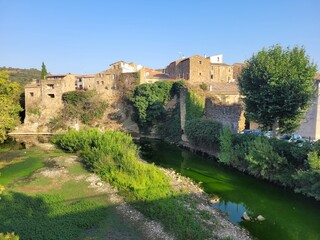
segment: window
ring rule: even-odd
[[[51,98],[55,98],[55,95],[53,94],[48,94],[48,97]]]
[[[47,89],[54,89],[54,84],[47,84]]]
[[[200,72],[199,75],[200,76],[203,74]]]
[[[217,62],[221,61],[220,60],[219,56],[218,58],[217,56]]]
[[[202,61],[199,61],[199,64],[202,64]]]
[[[104,81],[101,81],[101,84],[104,85]]]
[[[97,81],[97,85],[99,85],[99,81]]]
[[[211,79],[213,79],[213,74],[211,74]]]
[[[30,96],[33,97],[34,97],[34,92],[30,92]]]

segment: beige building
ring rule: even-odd
[[[171,63],[166,67],[165,72],[170,78],[175,79],[182,79],[187,80],[191,82],[205,82],[209,81],[210,77],[210,60],[207,58],[198,55],[194,55],[194,56],[175,61]]]
[[[303,137],[309,138],[313,140],[319,140],[320,138],[320,73],[317,73],[317,74],[315,78],[316,86],[316,95],[312,102],[312,106],[311,107],[306,114],[306,118],[301,121],[301,124],[299,128],[295,133],[300,135]]]

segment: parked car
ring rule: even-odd
[[[243,130],[239,133],[242,134],[246,134],[261,135],[262,134],[261,130],[260,130],[247,129]]]
[[[292,142],[303,141],[301,136],[297,134],[283,134],[280,136],[280,140],[284,140],[290,142]]]
[[[264,134],[262,135],[268,138],[270,138],[274,137],[274,133],[271,131],[265,131],[261,134]]]

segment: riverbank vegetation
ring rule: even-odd
[[[317,142],[313,145],[306,142],[303,145],[287,142],[273,138],[269,139],[263,136],[245,135],[238,134],[232,135],[229,130],[225,129],[220,138],[220,156],[219,161],[223,163],[234,167],[257,177],[281,184],[283,186],[292,188],[296,191],[320,200],[320,142]]]
[[[53,140],[59,147],[68,152],[78,152],[85,166],[92,171],[98,174],[101,178],[115,186],[120,190],[127,201],[134,205],[137,209],[150,218],[160,221],[163,225],[179,239],[204,239],[208,237],[211,232],[203,225],[203,221],[197,218],[196,209],[190,206],[193,204],[190,198],[186,197],[185,193],[174,190],[169,183],[169,179],[166,175],[153,165],[147,164],[138,160],[138,154],[137,149],[130,136],[121,132],[106,132],[102,133],[97,130],[91,129],[92,130],[74,131],[70,131],[63,135],[57,137]]]

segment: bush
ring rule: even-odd
[[[263,178],[271,180],[278,180],[277,177],[279,173],[279,170],[287,164],[286,158],[280,156],[277,152],[275,152],[273,148],[268,139],[264,137],[259,136],[249,143],[248,147],[248,151],[245,156],[245,160],[249,163],[248,166],[248,171],[252,174],[257,176],[261,176]]]
[[[62,112],[63,116],[65,120],[79,119],[82,123],[87,124],[93,120],[97,118],[102,118],[103,114],[106,109],[108,105],[105,101],[101,101],[97,96],[96,92],[93,90],[89,91],[74,91],[63,93],[62,97],[64,104],[64,108]]]
[[[195,210],[184,206],[185,200],[183,195],[181,195],[170,186],[168,177],[152,164],[146,164],[138,160],[137,155],[137,148],[134,144],[130,136],[121,132],[114,132],[110,131],[102,133],[94,129],[83,131],[70,131],[63,135],[55,137],[54,142],[63,149],[70,152],[79,152],[82,160],[87,167],[101,176],[101,178],[107,181],[119,189],[126,198],[134,202],[134,206],[152,219],[156,219],[161,221],[167,229],[174,231],[178,239],[207,239],[209,235],[208,229],[203,228],[200,221],[196,219]]]
[[[222,127],[222,123],[214,121],[205,119],[194,119],[186,122],[185,131],[185,132],[190,140],[195,144],[199,146],[210,146],[215,143],[218,143]]]
[[[133,105],[135,112],[135,117],[138,124],[142,129],[146,129],[153,125],[163,114],[165,112],[164,105],[169,101],[171,97],[171,93],[173,82],[157,82],[153,84],[143,84],[136,87],[131,96],[130,100]]]
[[[220,141],[220,149],[219,162],[221,162],[227,165],[229,165],[232,160],[233,156],[233,150],[232,146],[233,146],[232,142],[233,136],[231,131],[229,127],[224,127],[219,139]]]

